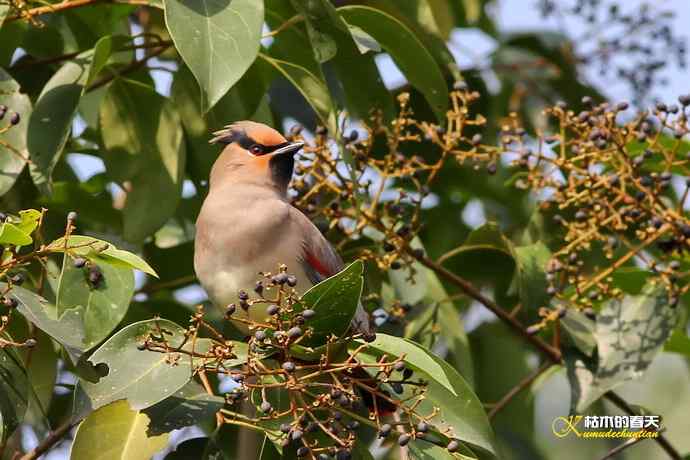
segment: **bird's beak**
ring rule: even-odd
[[[290,154],[294,154],[304,146],[304,142],[293,142],[278,149],[272,152],[274,154],[272,155]]]

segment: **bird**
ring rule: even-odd
[[[239,292],[254,286],[260,274],[274,271],[281,264],[286,265],[289,272],[296,276],[295,290],[300,294],[321,281],[339,272],[344,266],[343,260],[310,219],[290,203],[288,189],[295,163],[295,154],[304,147],[304,142],[290,142],[278,131],[264,124],[252,121],[238,121],[214,132],[210,143],[223,146],[222,151],[211,168],[208,193],[204,200],[196,222],[194,257],[194,268],[198,279],[212,303],[222,308],[239,301]],[[360,303],[351,324],[351,332],[360,334],[365,341],[372,341],[376,337],[370,317]],[[251,333],[247,323],[232,319],[238,315],[260,322],[265,322],[269,314],[262,308],[250,308],[246,310],[239,309],[230,317],[233,325],[246,335]]]

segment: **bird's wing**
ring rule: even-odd
[[[296,208],[291,208],[293,220],[299,227],[303,236],[302,245],[302,257],[300,261],[305,273],[313,284],[317,283],[339,272],[344,266],[343,261],[332,246],[310,220]],[[352,321],[353,328],[364,335],[365,339],[375,337],[372,324],[369,316],[360,303]]]

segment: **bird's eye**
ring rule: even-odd
[[[251,152],[255,155],[259,155],[264,152],[262,146],[255,144],[250,149]]]

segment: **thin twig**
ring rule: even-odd
[[[642,440],[647,438],[631,438],[626,441],[620,444],[612,449],[600,459],[605,460],[612,458],[617,455],[624,450],[631,446],[636,444]]]
[[[608,400],[628,415],[639,415],[636,411],[632,409],[624,399],[614,392],[610,391],[603,396]],[[683,458],[663,435],[660,432],[657,438],[653,438],[669,456],[671,458],[675,460],[682,460]]]
[[[500,399],[492,408],[488,415],[489,420],[494,418],[498,412],[508,405],[509,402],[522,391],[530,385],[542,374],[552,366],[553,362],[545,362],[544,364],[527,376]]]
[[[17,460],[35,460],[51,449],[75,426],[80,422],[72,422],[71,420],[67,420],[52,432],[32,450],[22,456]]]
[[[73,0],[71,1],[65,1],[61,3],[33,8],[27,10],[21,11],[17,14],[7,17],[5,21],[7,23],[26,18],[30,18],[36,16],[55,13],[66,10],[99,4],[125,4],[145,6],[149,6],[151,3],[147,0]]]

